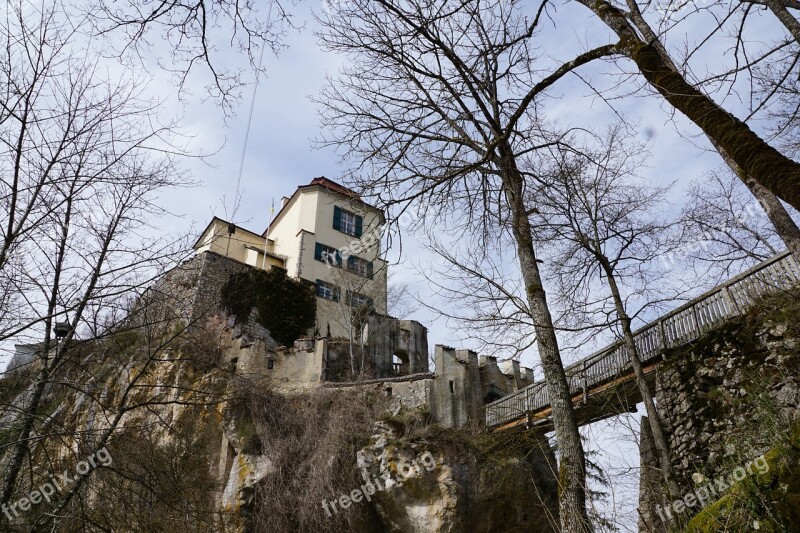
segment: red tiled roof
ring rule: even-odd
[[[271,226],[280,216],[283,211],[289,204],[292,198],[300,191],[309,188],[319,186],[352,199],[357,200],[365,205],[369,207],[374,207],[365,203],[361,199],[359,194],[352,190],[338,183],[323,176],[312,179],[310,184],[299,186],[292,195],[289,201],[285,203],[274,217],[262,234],[265,238]]]
[[[314,178],[308,185],[299,187],[302,188],[318,185],[326,188],[332,191],[354,198],[359,198],[359,195],[354,191],[321,175],[320,177]]]

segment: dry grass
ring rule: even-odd
[[[274,462],[277,472],[263,480],[256,489],[253,513],[254,532],[293,531],[322,531],[329,532],[380,531],[373,509],[365,504],[355,505],[329,517],[321,503],[336,499],[363,484],[356,466],[356,452],[368,443],[374,423],[385,409],[384,401],[380,395],[362,388],[340,391],[323,389],[301,396],[289,397],[248,389],[236,406],[240,419],[251,420],[252,428],[244,424],[251,452],[263,452]]]

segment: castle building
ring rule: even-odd
[[[512,361],[498,363],[494,357],[480,357],[472,351],[436,346],[434,374],[431,370],[426,327],[415,320],[387,315],[387,262],[381,258],[381,229],[385,222],[384,212],[360,199],[354,191],[321,176],[296,189],[291,197],[284,198],[280,209],[263,232],[257,233],[214,216],[194,244],[195,256],[170,269],[149,288],[155,300],[163,302],[189,326],[220,327],[225,355],[224,364],[235,372],[268,380],[279,390],[295,390],[318,386],[368,386],[378,388],[391,400],[393,407],[427,408],[439,424],[459,427],[471,421],[482,420],[482,405],[533,382],[533,372]],[[223,288],[233,274],[255,269],[268,270],[274,268],[284,269],[289,277],[308,281],[316,285],[316,329],[296,339],[292,346],[280,346],[265,327],[248,318],[240,323],[220,310]],[[36,360],[40,345],[19,345],[9,369],[23,369]],[[359,308],[355,328],[352,311]]]
[[[381,258],[381,229],[386,220],[383,211],[363,201],[354,191],[324,177],[317,177],[306,185],[298,187],[290,197],[283,197],[280,209],[264,231],[260,234],[214,217],[193,246],[197,254],[210,251],[260,269],[284,268],[291,277],[307,280],[315,284],[317,296],[317,328],[320,333],[346,337],[352,325],[347,311],[350,306],[367,306],[378,315],[387,314],[387,262]]]

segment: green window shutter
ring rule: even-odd
[[[356,257],[352,255],[348,257],[347,262],[347,266],[348,270],[353,271],[355,268]]]
[[[315,283],[315,288],[317,297],[318,296],[320,296],[320,290],[322,281],[318,279],[317,279]]]
[[[315,246],[315,253],[314,258],[319,261],[323,261],[322,255],[323,249],[323,245],[320,243],[316,243]]]
[[[367,275],[369,279],[373,279],[374,273],[374,267],[373,262],[369,262],[367,265]]]
[[[338,287],[334,287],[333,290],[333,301],[338,302],[340,299],[340,290]]]
[[[363,217],[356,215],[355,217],[356,221],[355,236],[356,238],[360,238],[362,235]]]
[[[340,268],[342,267],[342,256],[341,254],[337,249],[334,253],[337,266]]]
[[[333,229],[338,230],[336,231],[341,231],[341,221],[342,211],[340,207],[336,206],[334,206],[334,208]]]

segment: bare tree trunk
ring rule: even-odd
[[[776,231],[778,235],[797,260],[800,261],[800,229],[790,215],[784,206],[776,196],[762,185],[752,178],[743,175],[740,168],[731,161],[729,161],[729,166],[733,169],[759,202]]]
[[[713,137],[707,134],[706,136],[729,167],[740,179],[757,199],[775,228],[777,233],[796,258],[800,261],[800,229],[791,217],[776,195],[746,172],[742,168]],[[648,23],[643,18],[635,0],[627,0],[631,13],[631,19],[636,27],[661,56],[667,66],[680,76],[679,70]],[[797,33],[795,37],[800,44],[800,23],[789,14],[784,7],[774,0],[763,0],[772,9],[782,9],[793,22],[796,27]]]
[[[667,495],[669,500],[680,495],[680,490],[674,476],[668,438],[664,429],[664,424],[656,407],[654,398],[648,385],[639,353],[635,341],[631,325],[631,319],[627,314],[615,276],[614,272],[605,256],[597,256],[608,279],[608,284],[612,294],[618,319],[622,327],[624,344],[628,353],[635,376],[636,382],[644,403],[659,459],[659,463],[669,492]]]
[[[36,379],[29,404],[23,408],[22,423],[17,440],[13,445],[13,451],[7,466],[0,495],[0,504],[4,505],[9,503],[14,491],[25,457],[29,451],[30,444],[29,440],[36,420],[43,395],[50,380],[52,369],[58,366],[65,344],[71,340],[72,332],[68,335],[66,339],[56,346],[51,366],[49,356],[51,340],[52,322],[55,312],[61,286],[60,280],[67,250],[72,213],[74,185],[66,204],[66,211],[61,226],[61,234],[57,243],[57,252],[54,264],[54,276],[50,290],[45,326],[44,339],[39,358],[41,366]]]
[[[800,209],[800,164],[785,156],[764,141],[743,122],[725,110],[687,81],[683,75],[675,70],[654,44],[642,41],[621,11],[606,1],[577,0],[593,12],[621,38],[617,49],[633,60],[644,77],[671,105],[691,120],[722,149],[747,175],[794,207]]]
[[[547,387],[560,457],[559,474],[559,499],[560,519],[563,532],[580,533],[592,531],[586,510],[586,465],[584,452],[567,379],[561,357],[545,292],[538,267],[532,236],[532,230],[523,199],[523,179],[512,158],[507,157],[500,162],[505,194],[511,213],[513,235],[516,242],[520,266],[537,340],[537,345]]]
[[[763,0],[763,4],[767,6],[784,26],[792,35],[797,42],[800,43],[800,22],[793,16],[788,11],[783,3],[775,0]]]

